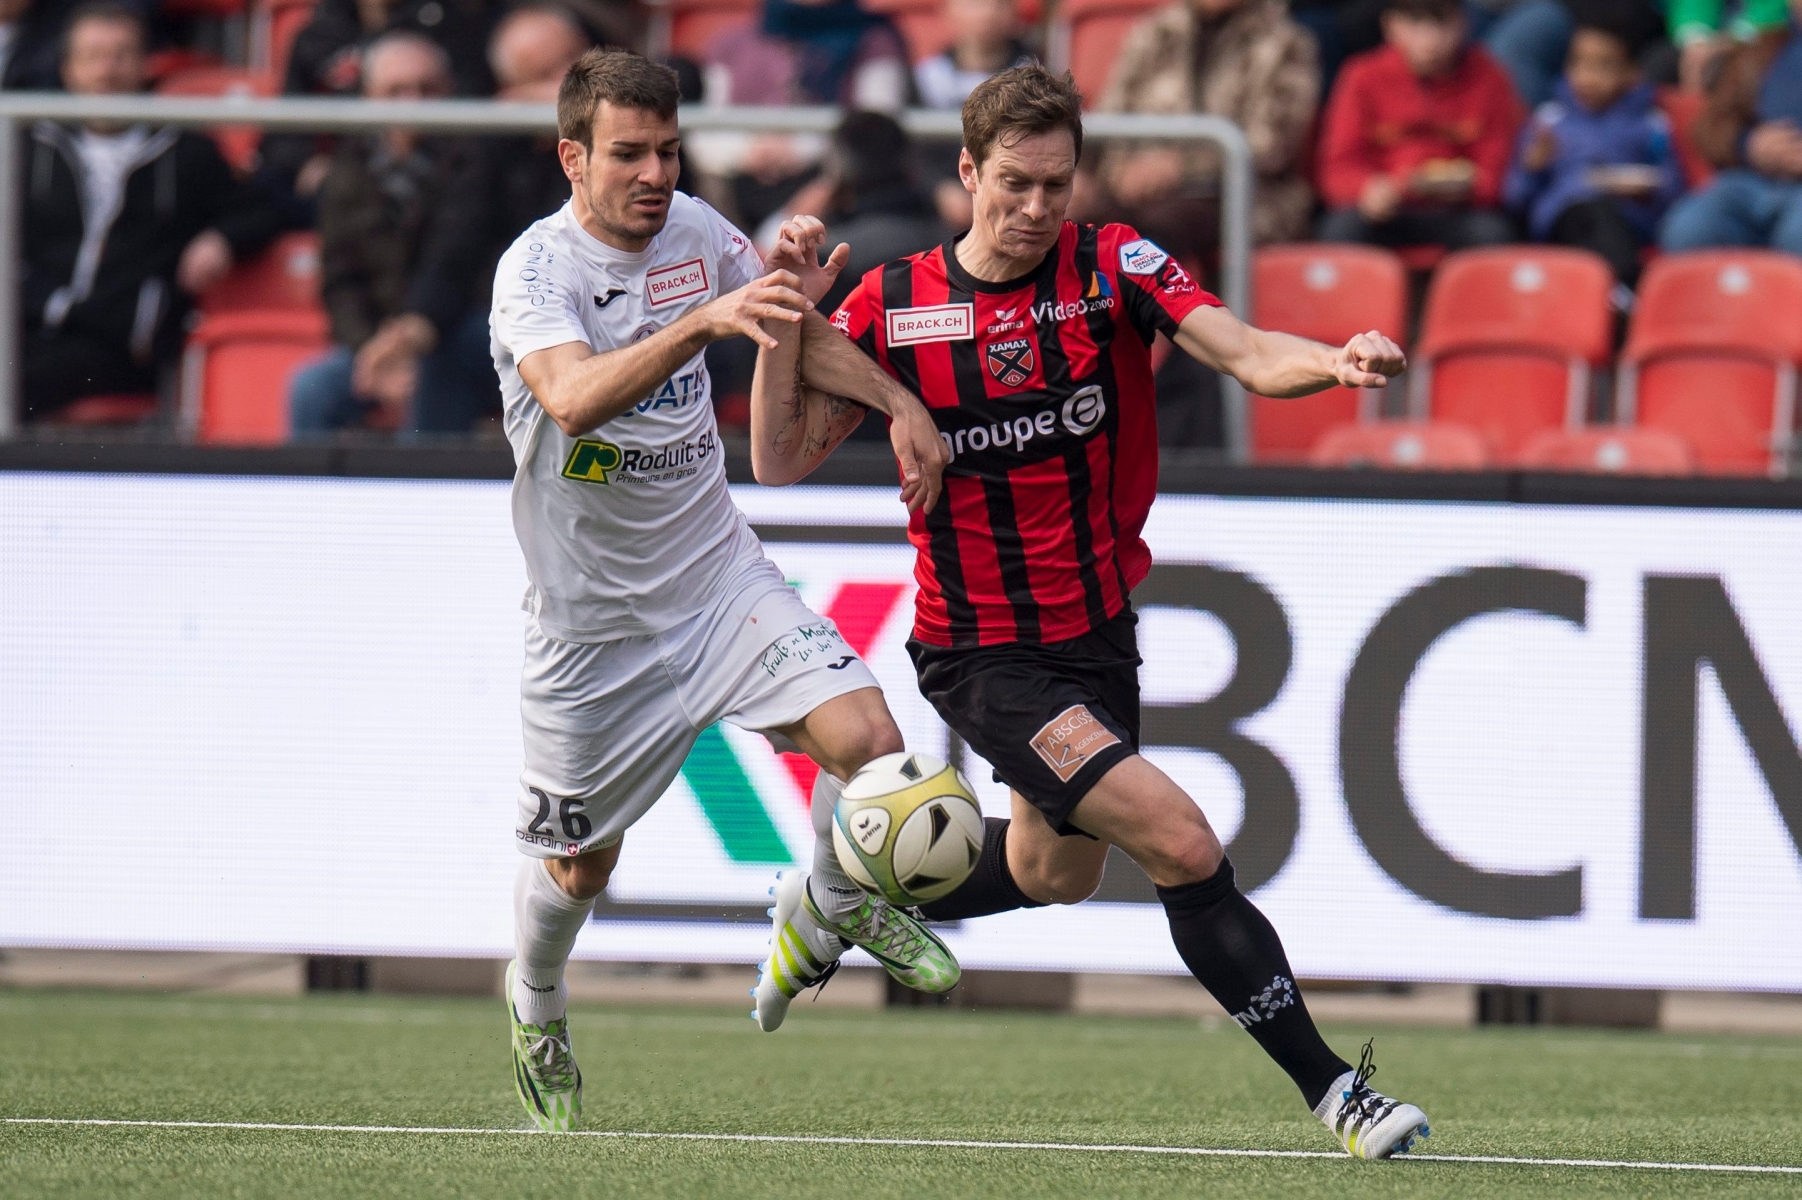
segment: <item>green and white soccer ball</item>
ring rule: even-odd
[[[877,758],[851,776],[837,804],[832,834],[839,859],[847,874],[866,890],[898,906],[909,907],[945,897],[965,881],[979,861],[984,839],[984,823],[979,806],[962,774],[942,760],[927,754],[899,752]]]

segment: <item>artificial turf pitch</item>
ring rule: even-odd
[[[976,1148],[410,1132],[259,1130],[15,1123],[22,1117],[506,1130],[524,1128],[512,1087],[501,1002],[334,994],[277,1000],[0,991],[0,1155],[0,1197],[779,1197],[790,1200],[950,1197],[1435,1196],[1799,1196],[1802,1176],[1435,1161],[1368,1163],[1342,1158],[1211,1157],[1035,1148]],[[866,1137],[1324,1151],[1335,1147],[1286,1081],[1237,1027],[1184,1021],[917,1010],[866,1012],[812,1009],[801,1003],[778,1035],[761,1035],[743,1012],[576,1008],[572,1036],[587,1079],[587,1129],[603,1131]],[[1433,1154],[1802,1166],[1802,1040],[1494,1028],[1488,1030],[1377,1030],[1378,1086],[1421,1103],[1434,1122]],[[1332,1027],[1327,1034],[1351,1059],[1366,1031]]]

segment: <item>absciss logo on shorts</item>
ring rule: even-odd
[[[1120,743],[1120,739],[1096,718],[1084,704],[1070,706],[1044,725],[1032,738],[1030,744],[1062,782],[1068,783],[1081,768],[1099,751]]]

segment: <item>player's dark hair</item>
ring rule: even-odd
[[[993,149],[1011,147],[1024,138],[1062,128],[1069,130],[1074,140],[1076,156],[1080,161],[1083,136],[1081,115],[1083,98],[1070,73],[1057,75],[1036,63],[1008,69],[991,77],[973,89],[962,108],[963,144],[979,167]]]
[[[596,48],[587,52],[571,66],[561,83],[558,96],[558,134],[562,138],[574,141],[592,152],[593,125],[599,104],[605,101],[620,107],[650,112],[665,120],[676,113],[680,98],[677,75],[671,68],[626,51]]]
[[[142,13],[116,0],[90,0],[75,7],[66,19],[60,41],[59,59],[66,58],[70,48],[72,34],[79,25],[92,21],[131,24],[137,31],[141,48],[148,50],[148,27]]]
[[[1462,18],[1464,11],[1459,0],[1386,0],[1382,12],[1419,20],[1445,23]]]

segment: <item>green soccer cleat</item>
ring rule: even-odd
[[[545,1132],[570,1132],[582,1114],[582,1077],[571,1047],[567,1015],[541,1027],[522,1022],[512,1001],[516,964],[509,961],[504,984],[512,1026],[512,1046],[516,1092],[536,1127]]]
[[[1406,1153],[1419,1141],[1431,1135],[1427,1117],[1417,1106],[1395,1100],[1369,1087],[1367,1081],[1375,1072],[1372,1043],[1366,1043],[1357,1071],[1348,1071],[1333,1085],[1315,1113],[1339,1139],[1348,1153],[1357,1158],[1382,1159]]]
[[[791,1001],[807,988],[825,984],[848,945],[860,945],[898,981],[918,991],[944,993],[957,986],[962,971],[947,946],[917,918],[873,896],[866,896],[856,911],[843,923],[830,922],[819,912],[808,889],[808,874],[803,871],[782,872],[774,889],[773,932],[770,957],[761,965],[758,986],[752,992],[758,1005],[752,1014],[764,1031],[772,1032],[782,1024]]]

